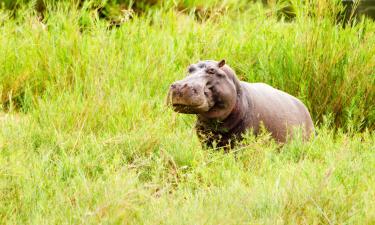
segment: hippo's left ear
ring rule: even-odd
[[[225,59],[222,59],[218,64],[219,69],[220,68],[224,66],[225,64]]]

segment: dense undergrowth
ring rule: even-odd
[[[264,8],[261,4],[235,0],[198,3],[210,9],[206,17],[198,17],[193,8],[199,4],[193,1],[181,1],[192,6],[182,10],[171,1],[161,5],[156,4],[139,14],[126,9],[117,28],[111,25],[111,21],[101,18],[98,11],[89,7],[78,8],[65,4],[48,6],[42,20],[31,8],[20,5],[16,16],[7,10],[0,11],[0,92],[1,96],[0,135],[0,222],[7,224],[115,223],[182,224],[373,224],[375,220],[375,176],[375,136],[373,131],[375,116],[375,22],[365,19],[354,20],[352,26],[344,27],[336,21],[338,7],[319,0],[316,4],[296,5],[296,18],[288,22],[275,13],[281,6]],[[184,76],[188,65],[200,59],[223,59],[233,67],[241,79],[251,82],[265,82],[300,98],[309,107],[317,127],[317,137],[306,144],[297,140],[280,147],[265,134],[257,139],[249,135],[242,145],[228,154],[201,148],[192,128],[194,117],[176,114],[165,106],[166,93],[171,82]]]

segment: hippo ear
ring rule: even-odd
[[[218,64],[219,69],[220,68],[224,66],[225,64],[225,59],[222,59]]]

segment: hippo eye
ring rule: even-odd
[[[193,73],[196,69],[193,67],[189,67],[188,70],[189,73]]]
[[[217,71],[213,68],[209,68],[205,71],[209,74],[215,74],[216,72]]]

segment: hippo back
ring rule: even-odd
[[[241,82],[244,92],[245,97],[249,99],[250,105],[249,110],[252,118],[248,126],[253,128],[255,132],[258,132],[260,124],[263,123],[266,129],[271,132],[272,136],[279,142],[285,142],[288,136],[293,136],[293,130],[299,127],[303,130],[304,140],[309,138],[314,129],[313,123],[310,115],[305,105],[297,98],[263,83],[253,83]]]

